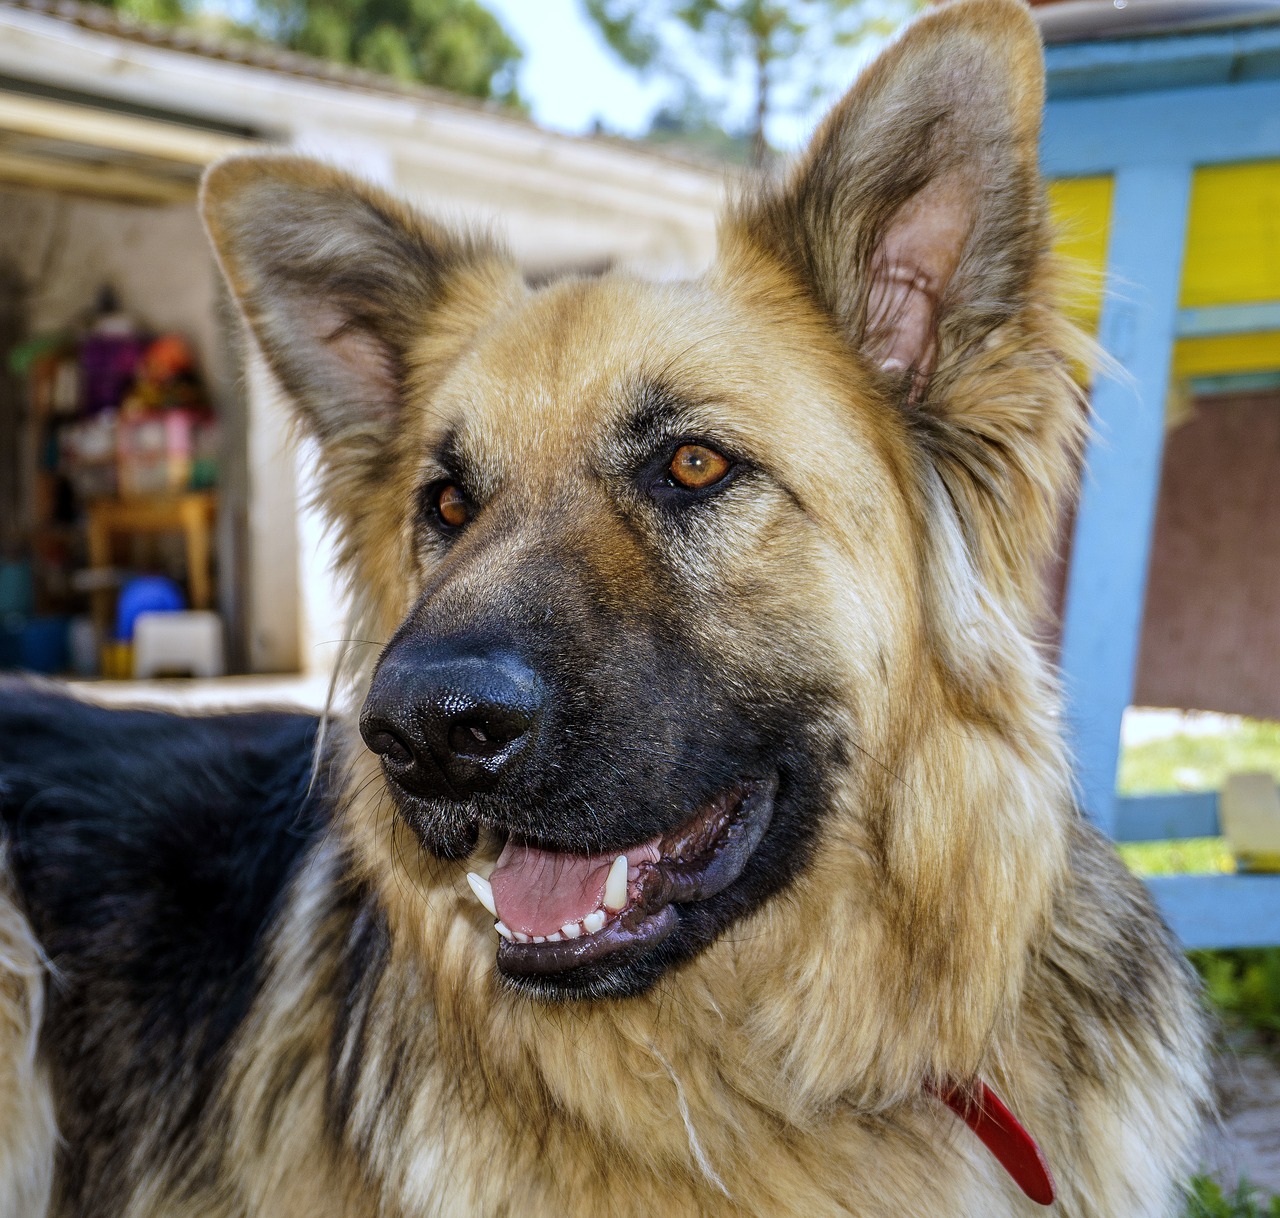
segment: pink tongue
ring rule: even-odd
[[[579,921],[601,906],[608,873],[617,854],[582,856],[538,849],[508,841],[489,879],[499,918],[509,929],[527,934],[544,936],[559,931],[564,924]]]

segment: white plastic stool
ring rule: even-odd
[[[224,674],[221,617],[216,613],[207,611],[144,612],[135,619],[133,643],[133,674],[136,679],[165,675],[190,675],[196,677],[216,677]]]

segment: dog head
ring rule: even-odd
[[[205,180],[203,210],[226,275],[265,357],[321,448],[324,503],[335,522],[364,637],[385,644],[363,682],[361,772],[373,785],[349,812],[371,870],[413,875],[430,910],[423,951],[440,955],[449,939],[520,993],[557,997],[633,996],[691,975],[712,989],[754,990],[757,975],[785,978],[762,1025],[798,1033],[785,1007],[840,986],[847,1025],[812,1032],[866,1066],[890,1038],[914,1070],[971,1066],[1018,988],[1027,942],[1043,918],[1063,851],[1056,804],[1067,800],[1050,683],[1031,643],[1041,572],[1084,423],[1068,373],[1076,339],[1053,310],[1037,143],[1043,84],[1038,34],[1014,0],[971,0],[925,15],[856,82],[787,176],[746,193],[723,216],[718,259],[696,282],[651,284],[620,272],[532,288],[495,242],[452,233],[371,187],[307,160],[267,156],[224,161]],[[469,896],[468,868],[501,927]]]

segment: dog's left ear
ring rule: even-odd
[[[901,385],[904,397],[919,403],[929,396],[932,379],[955,351],[975,341],[1018,308],[1043,241],[1044,223],[1037,167],[1037,142],[1043,97],[1043,72],[1039,35],[1025,7],[1014,0],[962,0],[924,15],[870,67],[821,125],[802,159],[785,181],[736,207],[722,228],[722,250],[730,259],[749,251],[775,256],[832,318],[844,338],[872,365]]]

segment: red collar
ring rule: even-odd
[[[985,1145],[1026,1195],[1040,1205],[1047,1206],[1055,1200],[1055,1186],[1050,1168],[1038,1145],[991,1088],[979,1079],[974,1090],[951,1084],[927,1085],[925,1089],[953,1110]]]

